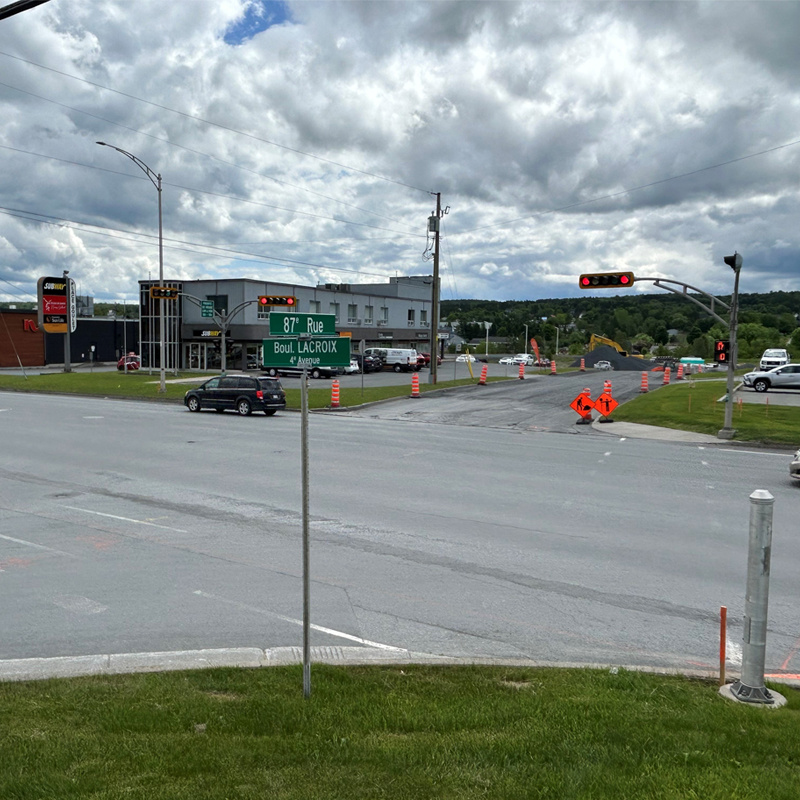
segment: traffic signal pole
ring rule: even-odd
[[[727,256],[722,260],[734,270],[735,275],[733,292],[730,309],[730,347],[731,355],[728,365],[724,427],[718,433],[718,439],[733,439],[736,432],[732,426],[733,410],[734,373],[737,361],[738,353],[737,339],[736,339],[738,319],[738,292],[740,272],[742,264],[742,256],[735,252],[733,256]]]

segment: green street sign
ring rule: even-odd
[[[335,324],[337,317],[333,314],[321,314],[290,312],[270,311],[269,318],[269,336],[303,336],[307,335],[316,336],[336,336]]]
[[[317,366],[326,367],[342,367],[350,365],[350,337],[318,337],[306,339],[263,339],[263,363],[265,367],[288,367],[301,368],[305,366],[310,369]]]
[[[201,301],[200,305],[201,307],[201,315],[204,317],[213,317],[214,313],[214,301]]]

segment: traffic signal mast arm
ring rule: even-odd
[[[714,311],[715,304],[719,304],[728,312],[730,312],[730,306],[721,300],[699,288],[680,282],[661,278],[641,277],[637,276],[636,281],[652,281],[656,287],[662,288],[684,297],[697,305],[726,327],[729,325],[729,321],[724,319]],[[702,295],[710,299],[710,307],[688,294],[689,290]],[[681,291],[666,284],[682,287]]]

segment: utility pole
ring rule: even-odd
[[[434,232],[433,277],[431,325],[431,359],[429,373],[429,384],[436,384],[438,375],[439,340],[438,336],[439,314],[439,259],[440,237],[440,218],[449,211],[449,207],[442,211],[441,204],[441,192],[436,192],[436,210],[428,219],[428,232]]]

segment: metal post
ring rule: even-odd
[[[729,329],[730,345],[730,359],[728,365],[724,419],[724,428],[718,432],[718,438],[725,439],[733,439],[736,432],[732,426],[733,410],[734,373],[736,366],[738,351],[736,339],[738,316],[738,289],[742,258],[736,252],[733,256],[724,257],[724,261],[731,266],[735,273],[734,287],[730,309],[730,325]]]
[[[162,295],[159,301],[160,331],[160,378],[159,393],[166,393],[165,376],[165,320],[164,305],[165,301]],[[158,208],[159,240],[159,286],[163,289],[164,285],[163,254],[162,198],[162,180],[160,172],[157,176]]]
[[[66,297],[66,319],[67,323],[64,341],[64,372],[69,374],[72,370],[71,365],[71,353],[70,336],[72,321],[71,315],[70,290],[69,277],[68,279],[69,270],[63,270],[63,277],[65,285]]]
[[[436,201],[434,241],[433,274],[431,324],[430,344],[431,360],[429,370],[429,383],[436,385],[438,377],[438,365],[439,345],[438,336],[439,314],[439,260],[441,205],[441,193],[436,193]]]
[[[310,577],[309,516],[309,472],[308,449],[308,369],[304,365],[301,380],[301,460],[302,482],[302,558],[303,580],[303,693],[306,698],[311,696],[310,635]]]
[[[761,489],[751,493],[748,564],[743,637],[743,655],[741,679],[732,684],[730,692],[738,700],[751,703],[774,704],[774,699],[764,684],[764,673],[767,627],[767,618],[774,496],[769,491]]]

